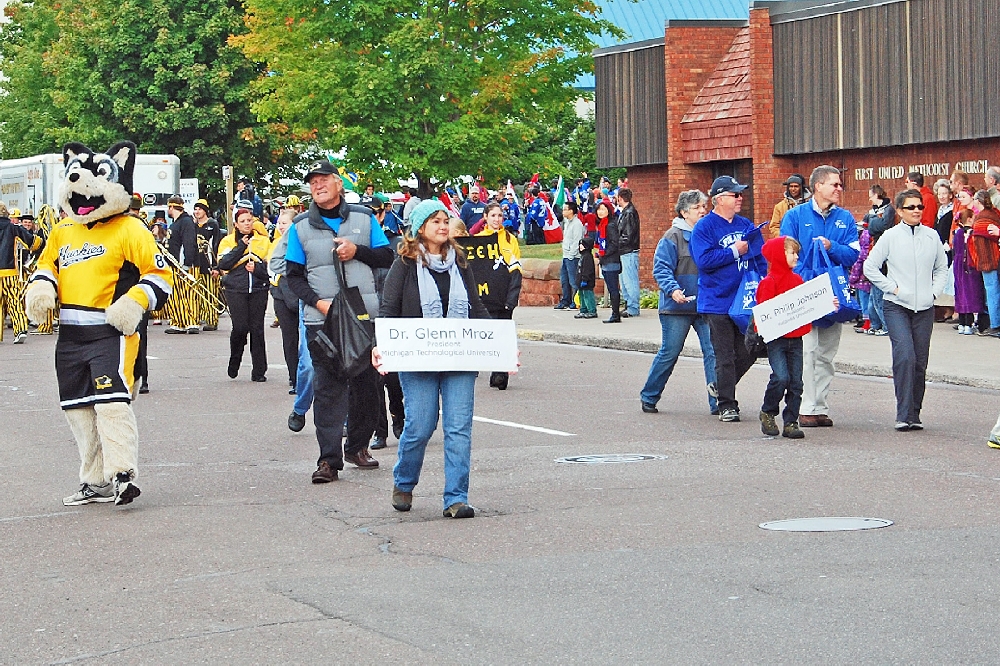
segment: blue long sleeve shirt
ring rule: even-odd
[[[781,235],[795,238],[803,248],[803,252],[812,245],[814,238],[823,236],[831,242],[828,253],[832,261],[849,271],[856,262],[860,254],[860,246],[856,223],[850,212],[845,209],[837,207],[832,208],[825,219],[821,214],[814,200],[807,204],[797,206],[789,210],[782,219],[780,230]],[[801,273],[804,267],[804,262],[800,262],[794,272]]]
[[[717,314],[727,314],[740,284],[742,271],[753,263],[760,271],[764,264],[761,255],[763,240],[761,233],[752,233],[756,227],[749,219],[736,215],[731,222],[712,211],[695,225],[690,242],[690,250],[699,271],[697,309],[698,313]],[[750,249],[741,257],[733,246],[738,240],[748,240]]]

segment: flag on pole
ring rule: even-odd
[[[342,178],[344,189],[350,191],[354,191],[358,182],[359,178],[357,174],[353,172],[349,172],[342,166],[338,168],[339,174]]]
[[[539,173],[535,172],[529,184],[529,189],[534,186],[537,186],[539,183]]]
[[[460,217],[460,213],[446,190],[445,190],[440,194],[439,199],[448,211],[450,216],[455,217]]]
[[[546,244],[562,243],[563,238],[563,232],[554,213],[552,206],[546,203],[547,213],[546,221],[543,230]]]
[[[554,197],[553,206],[561,210],[566,200],[563,177],[560,174],[558,181]]]

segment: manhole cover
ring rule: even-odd
[[[817,517],[815,518],[803,518],[766,522],[759,525],[763,529],[775,531],[808,532],[855,531],[881,528],[893,525],[893,521],[883,519],[856,517]]]
[[[642,454],[598,454],[594,455],[587,455],[563,457],[555,460],[556,463],[598,464],[611,463],[626,463],[666,459],[667,456],[662,455]]]

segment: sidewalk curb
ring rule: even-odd
[[[660,346],[645,340],[580,334],[570,334],[524,329],[518,329],[518,339],[626,351],[635,351],[654,354]],[[929,382],[949,384],[983,389],[1000,390],[1000,378],[995,379],[971,377],[928,371],[926,377]],[[835,360],[835,369],[838,373],[862,376],[892,378],[892,365],[869,364]],[[680,356],[701,358],[700,348],[685,345]],[[767,364],[766,359],[760,359],[758,363]]]

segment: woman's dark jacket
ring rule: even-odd
[[[380,308],[379,317],[423,318],[417,275],[417,266],[414,260],[397,256],[385,280]],[[460,269],[470,305],[469,319],[490,319],[491,317],[478,296],[478,289],[474,275],[469,266]],[[443,312],[447,314],[448,298],[450,287],[450,276],[448,272],[438,273],[431,271],[441,295]]]

